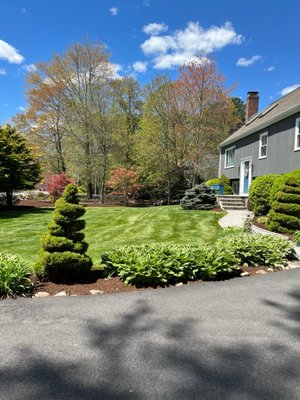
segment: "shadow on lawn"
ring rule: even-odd
[[[199,326],[193,318],[187,318],[170,321],[158,318],[145,300],[132,305],[131,309],[109,324],[101,322],[101,316],[86,323],[86,354],[83,350],[78,354],[75,346],[73,359],[67,352],[64,361],[47,358],[32,349],[26,348],[21,351],[20,360],[16,360],[16,365],[9,367],[0,367],[0,398],[30,400],[38,399],[53,400],[94,400],[161,399],[184,400],[196,399],[215,400],[221,399],[230,400],[270,400],[299,400],[299,359],[296,353],[281,340],[279,345],[277,339],[281,337],[281,325],[274,340],[265,345],[265,352],[253,345],[244,344],[243,339],[235,344],[208,343],[205,334],[199,334]],[[285,312],[286,318],[299,323],[299,291],[290,293],[297,304],[290,306],[264,303],[279,308]],[[288,329],[285,338],[287,342],[293,332]]]
[[[22,216],[31,214],[35,215],[38,214],[42,214],[49,213],[49,211],[53,211],[53,208],[43,207],[44,208],[39,208],[28,206],[17,206],[9,208],[4,207],[0,207],[0,219],[6,219],[22,217]]]

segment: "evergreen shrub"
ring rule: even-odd
[[[298,183],[300,183],[300,169],[298,169],[293,171],[292,171],[285,174],[281,175],[278,176],[273,183],[270,193],[270,203],[271,203],[275,200],[275,196],[278,191],[281,190],[281,189],[285,182],[287,178],[291,177],[295,178]]]
[[[294,177],[291,176],[286,178],[283,184],[275,194],[271,209],[268,215],[268,219],[267,226],[269,230],[284,233],[292,233],[295,231],[300,229],[300,184],[298,180]]]
[[[268,213],[271,207],[270,196],[273,184],[280,175],[276,174],[268,174],[256,178],[251,184],[249,192],[249,200],[254,213],[256,216],[265,215]]]
[[[62,197],[57,200],[55,204],[55,209],[53,213],[53,219],[48,226],[48,231],[41,239],[41,245],[42,249],[37,267],[37,271],[44,274],[48,278],[53,281],[58,281],[73,280],[77,277],[90,271],[92,264],[90,257],[85,254],[88,248],[88,244],[84,240],[84,235],[81,231],[85,228],[85,221],[81,218],[85,212],[85,208],[79,204],[78,189],[75,184],[69,184],[65,189]]]
[[[209,210],[215,207],[216,199],[215,195],[211,193],[210,188],[206,185],[202,183],[202,184],[197,185],[191,189],[186,190],[185,195],[180,202],[181,207],[186,210]]]

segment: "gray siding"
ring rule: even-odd
[[[277,173],[282,174],[296,169],[300,169],[300,151],[294,151],[295,125],[296,118],[300,118],[300,113],[297,113],[270,126],[226,146],[221,149],[221,158],[220,173],[225,175],[231,179],[239,179],[239,166],[242,158],[252,157],[252,175],[255,177],[271,173]],[[263,159],[259,159],[259,135],[264,132],[268,132],[268,141],[267,158]],[[231,168],[225,168],[225,150],[235,145],[235,166]]]

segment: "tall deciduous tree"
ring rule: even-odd
[[[50,62],[37,64],[37,70],[29,74],[27,84],[27,96],[29,103],[29,108],[26,115],[17,119],[47,141],[52,142],[58,166],[57,172],[71,171],[82,179],[86,185],[88,197],[92,196],[94,182],[100,181],[103,187],[106,179],[108,162],[107,161],[112,139],[112,127],[110,110],[112,106],[111,89],[110,84],[114,74],[114,69],[109,59],[105,46],[99,43],[93,45],[87,41],[83,44],[76,44],[72,46],[62,55],[54,54]]]
[[[223,75],[217,71],[215,60],[200,55],[196,60],[188,63],[179,68],[179,76],[175,83],[176,89],[176,98],[179,102],[180,111],[182,115],[180,122],[187,156],[186,163],[190,170],[190,183],[193,187],[196,182],[196,178],[199,174],[206,179],[217,173],[218,155],[217,145],[227,137],[236,119],[233,104],[230,98],[230,93],[232,89],[225,86],[225,79]]]
[[[0,127],[0,190],[6,193],[7,206],[12,206],[13,200],[13,190],[32,189],[36,183],[40,180],[40,167],[38,161],[22,136],[11,125],[7,125],[3,127]]]
[[[155,77],[151,84],[146,86],[146,99],[143,110],[143,117],[141,123],[141,132],[136,145],[139,168],[139,172],[143,176],[146,186],[162,186],[164,190],[167,203],[170,204],[172,195],[172,188],[176,181],[181,162],[181,150],[179,145],[180,139],[178,135],[175,115],[174,110],[175,99],[174,98],[175,94],[173,84],[167,75],[161,75]]]
[[[134,155],[134,144],[139,127],[142,110],[142,92],[139,84],[133,77],[125,77],[122,79],[117,79],[112,82],[112,93],[114,104],[113,108],[115,115],[116,122],[114,134],[114,162],[123,165],[127,168],[132,167],[136,162]]]

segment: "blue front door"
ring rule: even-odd
[[[249,171],[250,163],[249,161],[245,161],[244,164],[244,188],[243,193],[247,194],[249,190]]]

